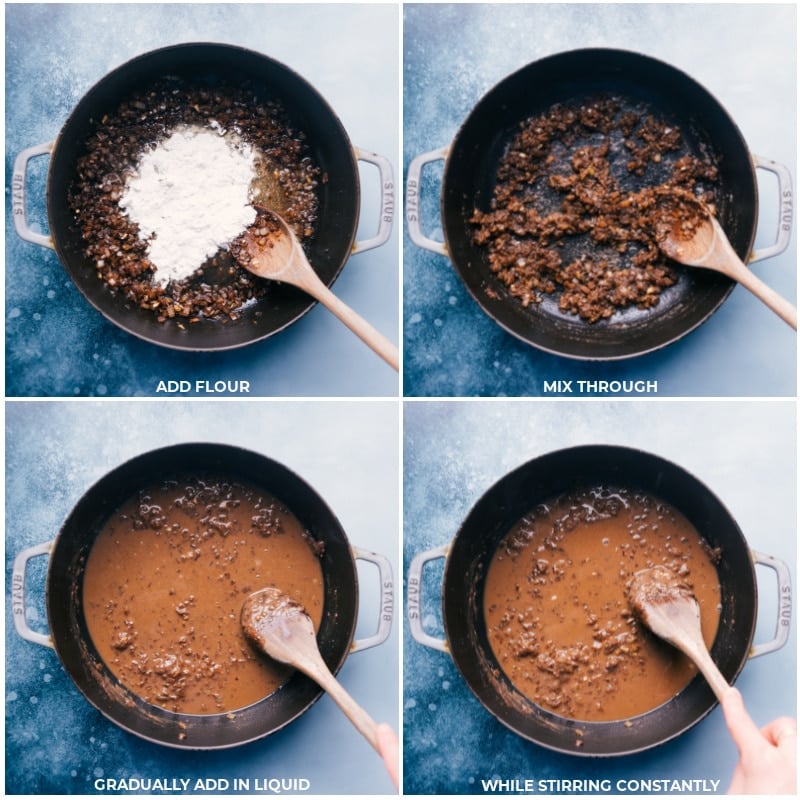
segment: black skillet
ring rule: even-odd
[[[85,298],[110,321],[147,342],[184,350],[221,350],[241,346],[270,336],[296,321],[315,304],[307,294],[291,287],[278,284],[261,301],[246,308],[235,323],[206,320],[180,327],[175,319],[160,324],[153,313],[134,307],[121,296],[114,296],[97,277],[93,263],[83,256],[83,242],[67,199],[76,171],[76,162],[84,152],[85,142],[105,113],[115,111],[122,99],[166,76],[188,77],[193,85],[213,86],[222,81],[233,85],[250,84],[259,98],[280,100],[293,127],[305,133],[313,158],[327,178],[319,184],[319,221],[316,233],[305,249],[322,281],[331,286],[353,250],[359,217],[360,189],[357,156],[338,117],[313,87],[288,67],[262,54],[234,46],[211,43],[191,43],[167,47],[138,56],[109,73],[88,91],[71,113],[52,148],[46,194],[50,237],[61,262]],[[24,173],[18,175],[15,168],[14,184],[24,186]],[[15,201],[15,216],[24,216],[24,207]]]
[[[718,216],[737,253],[746,263],[754,242],[758,215],[758,195],[754,160],[739,129],[718,101],[693,79],[672,66],[638,53],[607,49],[587,49],[561,53],[536,61],[505,78],[485,95],[472,110],[447,150],[440,198],[444,248],[466,288],[485,313],[514,336],[549,353],[586,360],[612,360],[642,354],[670,344],[699,326],[723,303],[735,284],[728,278],[708,271],[679,268],[680,281],[664,293],[654,310],[625,309],[607,320],[592,325],[558,310],[558,297],[545,297],[542,303],[525,309],[489,271],[485,250],[474,244],[469,219],[475,209],[489,210],[499,160],[522,121],[558,103],[569,103],[600,94],[612,94],[650,105],[660,116],[679,125],[691,153],[710,153],[719,161]],[[409,168],[411,200],[409,222],[412,239],[425,246],[425,237],[415,235],[418,226],[416,200],[418,168]]]
[[[45,594],[50,636],[31,632],[16,619],[21,634],[27,639],[53,647],[73,682],[89,701],[112,722],[141,737],[160,744],[189,749],[218,749],[242,744],[276,732],[306,711],[323,693],[317,683],[297,672],[273,694],[250,706],[231,713],[200,715],[174,713],[148,704],[126,689],[104,666],[87,629],[82,603],[84,567],[92,545],[107,519],[128,498],[154,482],[187,471],[207,471],[240,479],[264,488],[291,509],[314,539],[325,544],[321,560],[324,582],[324,610],[318,634],[319,651],[332,673],[337,673],[350,653],[381,643],[389,632],[385,624],[376,636],[354,642],[359,596],[356,557],[374,561],[388,581],[382,557],[352,548],[336,516],[311,486],[283,465],[257,453],[221,444],[191,443],[170,446],[143,454],[112,470],[89,489],[72,510],[54,541],[34,554],[50,553]],[[14,612],[24,617],[25,562],[32,554],[22,553],[15,564],[14,584],[21,596]]]
[[[577,487],[603,483],[645,491],[664,500],[682,512],[712,548],[721,547],[722,556],[717,568],[721,589],[721,616],[711,655],[730,684],[736,679],[749,657],[779,649],[788,639],[788,621],[780,620],[773,642],[752,646],[759,603],[754,560],[776,571],[782,596],[792,596],[788,568],[781,562],[750,550],[736,521],[716,496],[696,478],[674,463],[647,452],[618,446],[586,445],[555,451],[531,460],[501,478],[474,504],[450,545],[417,555],[409,569],[409,620],[411,635],[421,643],[448,652],[473,693],[490,713],[518,735],[556,751],[584,756],[618,756],[645,750],[678,736],[704,718],[716,706],[716,697],[699,674],[672,699],[648,712],[630,719],[607,722],[582,722],[555,715],[525,698],[511,683],[496,660],[488,640],[483,613],[483,592],[487,570],[498,544],[515,523],[539,503]],[[422,570],[428,560],[446,557],[442,588],[442,613],[446,639],[442,642],[424,632],[418,613]]]

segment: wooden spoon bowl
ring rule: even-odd
[[[670,570],[662,565],[637,571],[627,587],[627,597],[634,611],[643,623],[655,634],[681,651],[695,663],[705,677],[719,701],[729,685],[711,658],[702,635],[699,606],[689,588]]]
[[[295,667],[320,685],[331,697],[377,752],[379,752],[375,722],[346,691],[329,670],[320,653],[312,620],[301,605],[275,587],[269,587],[249,595],[243,605],[240,619],[245,636],[258,648],[273,659]]]
[[[290,226],[278,213],[262,207],[257,207],[257,220],[230,245],[230,253],[238,264],[259,277],[284,282],[303,290],[325,306],[354,333],[397,371],[399,367],[399,355],[397,349],[385,337],[330,291],[323,281],[318,277]]]
[[[717,219],[701,201],[684,193],[673,198],[678,207],[688,208],[694,218],[692,226],[687,226],[684,219],[664,217],[662,223],[658,225],[656,234],[659,246],[663,253],[673,260],[686,266],[705,268],[719,272],[736,281],[749,290],[794,329],[797,330],[797,312],[794,306],[762,281],[743,263],[734,250]]]

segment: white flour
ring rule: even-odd
[[[156,268],[154,281],[161,286],[187,278],[222,247],[228,244],[254,222],[257,211],[248,203],[250,184],[256,176],[255,153],[252,147],[231,134],[223,135],[216,129],[185,127],[176,130],[165,140],[143,155],[134,174],[129,176],[119,204],[131,221],[139,225],[141,238],[148,241],[148,256]]]

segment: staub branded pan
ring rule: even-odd
[[[641,751],[675,738],[704,718],[717,703],[703,676],[697,675],[679,694],[657,708],[631,719],[608,722],[581,722],[555,715],[525,698],[504,675],[489,645],[482,609],[485,576],[496,547],[511,527],[537,504],[577,486],[602,483],[642,490],[656,495],[682,512],[712,548],[720,547],[722,556],[717,568],[721,587],[721,616],[711,655],[727,680],[732,683],[750,658],[780,649],[788,639],[792,604],[789,568],[779,560],[750,550],[736,521],[707,487],[680,467],[657,456],[638,450],[614,446],[585,445],[549,453],[520,466],[493,485],[471,510],[451,543],[416,555],[409,568],[407,589],[409,630],[420,644],[449,653],[470,689],[489,712],[516,734],[553,750],[583,756],[617,756]],[[446,558],[442,588],[442,612],[446,639],[441,640],[425,632],[419,612],[423,572],[426,562]],[[755,563],[774,569],[778,580],[779,617],[773,641],[753,645],[758,605]]]
[[[235,713],[200,715],[174,713],[146,703],[126,689],[105,669],[88,632],[82,605],[82,586],[85,563],[98,532],[122,502],[153,482],[185,471],[206,470],[244,480],[264,488],[284,503],[317,541],[323,542],[324,611],[317,639],[324,660],[335,675],[349,654],[384,642],[391,629],[391,566],[385,557],[351,546],[337,518],[311,486],[284,466],[260,454],[225,445],[192,443],[172,446],[140,455],[111,471],[87,491],[68,516],[56,539],[21,552],[15,560],[12,579],[14,622],[19,635],[30,641],[54,648],[66,671],[86,698],[111,721],[133,734],[160,744],[189,749],[218,749],[246,743],[277,731],[306,711],[323,693],[317,684],[298,672],[270,696]],[[358,609],[357,559],[367,560],[378,567],[384,601],[375,634],[354,641]],[[49,554],[46,590],[49,635],[31,630],[25,618],[26,566],[31,558]]]
[[[752,155],[738,127],[718,101],[691,77],[670,65],[638,53],[609,49],[587,49],[560,53],[532,63],[505,78],[481,98],[462,125],[451,144],[416,157],[409,166],[407,178],[406,215],[410,239],[419,246],[449,257],[465,286],[483,311],[510,333],[529,344],[553,354],[585,360],[614,360],[647,353],[674,342],[700,325],[724,302],[734,285],[730,279],[709,271],[681,269],[678,283],[663,293],[654,310],[625,309],[609,319],[591,325],[559,311],[557,296],[545,296],[541,303],[525,309],[490,272],[485,251],[473,243],[470,218],[476,208],[488,212],[500,159],[522,121],[559,103],[569,103],[600,94],[612,94],[637,102],[646,102],[666,119],[678,124],[692,153],[711,152],[719,162],[718,217],[740,259],[752,262],[779,254],[788,247],[791,231],[792,192],[790,172],[780,164]],[[781,210],[776,241],[769,247],[753,251],[758,217],[757,167],[772,171],[778,178]],[[444,243],[424,235],[419,214],[419,193],[423,169],[427,163],[444,160],[440,204]]]
[[[117,326],[151,343],[182,350],[222,350],[241,346],[272,336],[303,316],[315,303],[306,293],[287,285],[276,284],[268,296],[244,309],[238,321],[225,323],[207,320],[181,327],[174,319],[160,324],[154,314],[131,305],[124,297],[113,295],[96,274],[95,266],[83,256],[83,242],[67,200],[76,172],[76,163],[83,153],[86,140],[106,113],[113,112],[124,98],[167,76],[187,77],[195,85],[212,87],[222,81],[231,85],[251,85],[259,98],[280,100],[292,125],[306,135],[313,158],[327,177],[319,186],[319,223],[314,237],[306,245],[306,252],[318,275],[330,287],[351,255],[385,244],[390,235],[393,221],[393,181],[391,165],[385,158],[354,147],[335,112],[312,86],[290,68],[262,54],[235,46],[212,43],[192,43],[172,46],[140,55],[111,72],[88,91],[71,113],[55,141],[26,149],[16,158],[13,177],[13,215],[17,233],[28,241],[55,249],[64,268],[89,302]],[[33,232],[27,225],[25,213],[26,170],[31,157],[50,154],[46,196],[49,236]],[[370,162],[379,168],[383,208],[376,236],[356,242],[360,210],[360,189],[358,161]]]

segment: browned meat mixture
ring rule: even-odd
[[[688,658],[653,635],[635,616],[627,588],[635,573],[654,566],[666,570],[699,601],[704,639],[709,646],[713,643],[720,615],[720,586],[715,564],[720,559],[720,551],[711,549],[689,521],[676,509],[651,495],[609,486],[593,486],[574,490],[539,505],[510,529],[492,557],[485,584],[483,603],[488,640],[498,663],[513,685],[526,697],[554,714],[578,720],[621,720],[651,710],[680,692],[697,672]]]
[[[244,707],[274,692],[294,671],[265,657],[246,641],[240,622],[241,607],[251,593],[273,585],[303,605],[317,629],[323,614],[324,579],[320,562],[325,545],[314,539],[289,509],[260,487],[214,475],[181,475],[146,488],[123,503],[104,524],[88,557],[83,584],[83,603],[88,631],[104,663],[123,685],[147,702],[175,712],[198,714],[215,714]]]
[[[275,205],[301,240],[313,236],[318,214],[317,186],[327,178],[313,162],[303,133],[294,129],[278,101],[260,101],[251,87],[218,86],[212,89],[189,85],[176,77],[158,82],[151,89],[129,97],[112,113],[102,117],[86,144],[86,152],[78,161],[76,178],[71,188],[70,203],[85,244],[84,255],[96,265],[97,273],[113,293],[121,293],[134,305],[154,312],[160,321],[175,318],[195,323],[201,319],[236,319],[243,304],[267,293],[269,284],[236,265],[226,252],[220,252],[189,278],[161,287],[153,282],[154,266],[147,258],[147,243],[140,238],[138,226],[127,217],[119,205],[127,179],[143,152],[181,126],[216,127],[236,131],[243,141],[255,147],[259,155],[257,167],[262,194],[275,199]]]
[[[660,605],[678,599],[693,599],[691,587],[675,572],[663,566],[648,567],[634,574],[627,586],[626,593],[631,606],[639,618],[646,623],[648,618],[648,607]]]
[[[690,193],[714,210],[717,167],[712,157],[690,154],[679,127],[659,117],[643,103],[633,106],[622,98],[602,96],[574,105],[557,105],[524,121],[500,161],[490,211],[474,211],[474,243],[487,249],[489,268],[525,308],[541,301],[542,295],[560,292],[559,309],[593,323],[610,317],[618,310],[632,305],[647,310],[658,303],[661,290],[676,283],[676,274],[658,247],[656,230],[663,221],[665,195]],[[682,205],[683,216],[699,212],[696,206]],[[699,223],[688,219],[689,229]]]
[[[257,207],[255,220],[248,230],[232,241],[229,247],[230,255],[236,263],[246,268],[261,251],[269,252],[273,247],[280,246],[280,252],[284,253],[284,245],[277,243],[286,242],[284,230],[271,212],[261,207]],[[268,257],[267,261],[274,266],[279,266]],[[285,250],[289,250],[288,244]]]

